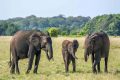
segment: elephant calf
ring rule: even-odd
[[[102,57],[104,58],[105,62],[105,72],[108,72],[107,67],[108,58],[109,54],[110,43],[109,38],[107,34],[105,32],[101,31],[102,32],[97,32],[87,36],[87,38],[85,40],[85,44],[84,45],[85,49],[84,56],[86,62],[88,57],[91,53],[92,65],[93,73],[97,73],[96,66],[97,65],[98,72],[100,72],[100,61]]]
[[[76,66],[75,59],[77,59],[76,55],[75,57],[75,52],[76,52],[79,45],[78,41],[77,40],[73,40],[73,42],[72,42],[68,40],[64,40],[62,44],[62,53],[65,66],[65,71],[67,72],[70,70],[68,68],[71,61],[72,61],[73,69],[74,73],[76,70]]]

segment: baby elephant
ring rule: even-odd
[[[64,40],[62,44],[62,53],[64,61],[65,66],[65,70],[67,73],[69,69],[68,68],[71,61],[72,61],[73,68],[73,72],[77,71],[76,70],[76,66],[75,59],[77,59],[76,55],[75,57],[75,52],[76,52],[79,45],[78,41],[77,40],[73,40],[73,42],[72,42],[68,40]]]

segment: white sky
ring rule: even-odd
[[[93,17],[98,15],[107,14],[115,14],[120,13],[120,0],[0,0],[0,19],[6,19],[16,17],[25,17],[31,15],[35,15],[39,17],[49,17],[56,16],[60,14],[62,14],[66,16],[88,16]]]

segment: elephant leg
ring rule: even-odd
[[[91,55],[92,64],[93,66],[94,60],[94,54]]]
[[[26,72],[27,75],[30,71],[32,67],[34,57],[34,53],[33,52],[30,56],[28,64],[28,68]]]
[[[68,54],[69,53],[65,52],[65,71],[68,72],[69,70],[69,61]]]
[[[92,69],[93,73],[94,73],[98,72],[96,71],[96,67],[97,63],[94,56],[94,53],[92,53],[91,57],[92,65]]]
[[[64,51],[62,52],[63,56],[65,68],[65,71],[68,72],[67,63],[67,59]]]
[[[47,50],[46,52],[46,56],[49,61],[50,61],[49,56]]]
[[[65,71],[68,72],[68,61],[65,60]]]
[[[13,59],[12,58],[12,63],[10,73],[13,74],[15,73],[15,64]]]
[[[97,67],[99,73],[100,71],[100,62],[98,62]]]
[[[41,54],[41,50],[40,52],[37,52],[36,55],[35,63],[34,67],[34,71],[32,72],[37,73],[38,66],[39,64]]]
[[[97,73],[96,66],[97,65],[99,65],[98,69],[100,66],[100,51],[99,50],[95,53],[93,54],[95,54],[93,66],[93,73]]]
[[[65,64],[66,72],[70,71],[69,70],[69,68],[70,60],[68,59]]]
[[[19,74],[20,74],[20,73],[18,65],[18,58],[16,57],[14,61],[15,63],[16,73]]]
[[[100,57],[99,50],[97,53],[93,53],[95,54],[93,66],[93,73],[97,73],[96,66],[96,64],[97,66],[100,61]]]
[[[66,65],[65,56],[65,52],[62,48],[62,54],[64,62],[65,68],[66,71]]]
[[[72,60],[73,72],[76,72],[76,65],[75,58],[72,59]]]
[[[20,74],[19,68],[18,65],[18,61],[15,62],[16,69],[16,73],[19,74]]]
[[[105,67],[104,71],[107,72],[108,72],[107,65],[108,61],[108,57],[105,57]]]
[[[95,60],[92,67],[93,71],[93,73],[97,73],[96,67],[97,63],[97,61]]]

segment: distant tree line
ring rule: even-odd
[[[108,14],[110,15],[105,15],[97,16],[92,19],[89,17],[84,17],[80,16],[74,17],[72,16],[66,17],[62,15],[60,15],[52,17],[37,17],[34,15],[29,16],[25,18],[20,17],[8,19],[9,20],[0,20],[0,35],[12,35],[19,30],[30,30],[37,29],[42,31],[46,31],[50,32],[50,35],[53,36],[61,35],[65,36],[70,35],[86,35],[86,34],[102,30],[109,34],[110,35],[120,35],[120,14]]]
[[[37,17],[34,15],[30,15],[32,16],[29,16],[25,18],[23,18],[19,17],[6,20],[0,20],[0,35],[13,35],[16,31],[21,30],[26,30],[37,29],[43,31],[45,31],[52,27],[58,28],[60,32],[59,31],[59,35],[63,34],[65,35],[76,34],[74,33],[79,32],[83,25],[90,20],[90,17],[85,17],[79,16],[75,17],[71,16],[69,17],[65,17],[62,15],[51,17],[45,17],[47,18],[41,17]]]
[[[107,15],[97,16],[87,22],[84,26],[80,31],[81,34],[86,34],[98,31],[102,30],[103,31],[109,34],[109,35],[116,36],[120,36],[120,14],[109,14],[111,15]]]

